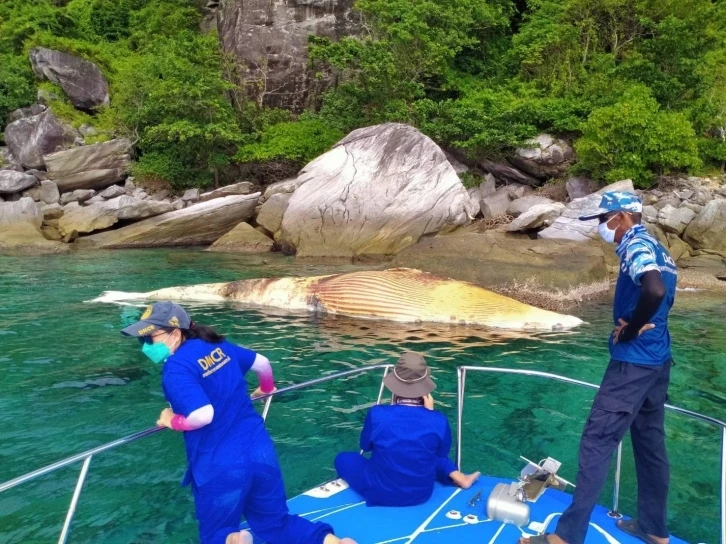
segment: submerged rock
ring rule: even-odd
[[[585,244],[566,240],[532,240],[528,238],[488,231],[483,233],[456,233],[428,238],[404,250],[395,257],[394,264],[398,266],[412,267],[476,284],[488,288],[498,288],[515,284],[522,285],[532,283],[547,289],[568,289],[576,286],[606,279],[608,275],[608,262],[616,257],[612,251],[606,256],[603,244],[595,242]]]
[[[206,251],[249,253],[255,253],[272,251],[274,244],[273,240],[263,234],[247,223],[243,222],[238,225],[233,229],[212,244]]]

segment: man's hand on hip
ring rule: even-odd
[[[626,342],[633,339],[647,331],[655,328],[655,324],[649,323],[645,324],[636,334],[634,334],[628,330],[628,322],[621,318],[618,318],[618,323],[615,327],[612,334],[613,338],[613,344],[617,344],[620,342]]]

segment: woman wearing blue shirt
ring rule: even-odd
[[[353,489],[366,500],[367,506],[410,506],[426,502],[433,492],[435,481],[468,489],[479,478],[479,472],[468,475],[462,473],[448,457],[451,446],[451,430],[446,417],[441,413],[434,411],[431,393],[436,387],[430,376],[430,371],[423,357],[419,353],[407,352],[400,357],[392,373],[385,377],[384,383],[394,396],[393,404],[373,406],[368,412],[360,438],[360,449],[371,454],[369,459],[356,452],[343,452],[334,459],[337,473]]]
[[[188,461],[188,468],[182,486],[191,483],[202,544],[252,544],[251,533],[239,529],[243,514],[255,536],[271,544],[355,544],[352,540],[336,538],[330,525],[312,522],[288,513],[283,480],[273,445],[260,416],[256,413],[248,396],[245,375],[251,369],[259,375],[260,387],[253,393],[253,397],[275,390],[271,367],[267,358],[255,352],[228,342],[211,328],[194,324],[185,310],[173,302],[159,302],[147,308],[140,321],[124,329],[121,334],[138,337],[142,342],[142,350],[155,364],[164,363],[162,378],[164,393],[171,406],[162,411],[157,424],[183,432]]]

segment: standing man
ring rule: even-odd
[[[619,529],[649,544],[667,544],[669,540],[667,525],[667,496],[669,484],[669,465],[665,444],[664,422],[665,406],[672,362],[668,326],[668,314],[674,302],[677,278],[676,266],[666,249],[641,226],[642,203],[637,196],[626,192],[608,192],[603,195],[598,210],[580,220],[599,219],[599,235],[607,242],[617,244],[616,252],[620,259],[620,270],[615,292],[613,317],[615,326],[609,341],[611,358],[582,434],[579,452],[579,468],[572,503],[560,518],[555,533],[520,540],[520,544],[583,544],[589,525],[589,520],[606,480],[612,455],[630,428],[631,433],[638,488],[638,519],[617,522]]]

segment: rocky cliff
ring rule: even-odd
[[[219,6],[217,14],[217,26],[223,49],[234,56],[241,76],[248,82],[248,90],[253,97],[265,105],[299,111],[305,108],[311,87],[321,83],[311,81],[308,71],[307,41],[310,34],[335,39],[354,33],[358,27],[360,19],[353,9],[354,0],[227,0]]]

